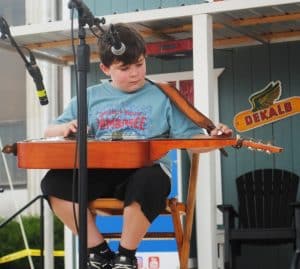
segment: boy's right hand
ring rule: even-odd
[[[77,133],[78,123],[77,125],[77,120],[73,120],[69,122],[64,124],[63,136],[66,137],[67,137],[75,133]]]

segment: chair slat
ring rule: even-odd
[[[255,202],[255,209],[256,223],[255,227],[264,227],[264,193],[263,182],[263,178],[261,175],[261,171],[254,171],[253,176],[254,187],[255,199],[254,204]]]
[[[281,192],[281,200],[280,206],[278,209],[278,220],[279,218],[278,225],[279,223],[278,227],[285,227],[289,225],[290,223],[289,217],[289,213],[291,209],[289,205],[289,196],[288,198],[289,192],[289,187],[291,179],[289,175],[284,171],[282,171],[281,178],[280,177],[281,183],[281,187],[282,185]]]
[[[238,211],[240,212],[239,217],[240,222],[239,225],[241,228],[244,227],[248,227],[248,216],[247,212],[248,212],[247,208],[246,197],[246,189],[244,176],[242,176],[236,181],[237,187],[237,191],[238,195],[239,205]]]

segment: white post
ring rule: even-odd
[[[196,219],[197,241],[197,248],[198,268],[216,269],[216,213],[215,207],[216,203],[215,166],[216,168],[214,153],[207,153],[200,156],[199,176],[197,189],[196,204]],[[214,88],[213,57],[212,21],[212,16],[204,14],[193,16],[193,56],[194,78],[194,94],[195,106],[210,118],[214,114],[213,105],[214,94],[212,90]]]
[[[43,131],[56,114],[57,104],[57,66],[39,60],[37,63],[41,71],[45,87],[49,101],[49,105],[41,106],[38,99],[36,91],[36,87],[31,76],[26,72],[26,107],[27,113],[26,118],[27,122],[27,138],[39,138],[43,136]],[[44,1],[26,0],[26,24],[44,23],[56,20],[56,1]],[[46,204],[44,212],[44,218],[45,224],[44,231],[45,235],[44,238],[45,250],[44,269],[54,269],[54,261],[53,252],[54,248],[53,223],[53,215],[49,207]],[[46,170],[28,170],[28,195],[30,200],[40,194],[40,182]],[[30,209],[31,214],[39,214],[39,205],[36,205]]]

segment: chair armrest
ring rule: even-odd
[[[232,205],[228,205],[225,204],[221,205],[217,205],[217,207],[223,214],[223,220],[225,232],[226,233],[228,234],[230,229],[234,228],[235,224],[235,223],[234,219],[238,217],[238,213],[237,213]]]
[[[238,217],[238,213],[237,212],[232,205],[227,204],[223,204],[221,205],[217,205],[217,207],[222,213],[226,213],[232,216],[233,217]]]
[[[295,224],[294,222],[295,227],[296,237],[296,249],[299,250],[300,248],[300,202],[295,202],[290,204],[294,209],[294,218]],[[298,252],[297,256],[298,254],[297,259],[299,259],[299,254]]]
[[[291,206],[295,208],[300,208],[300,201],[298,201],[296,202],[290,203],[290,207]]]

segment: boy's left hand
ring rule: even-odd
[[[233,132],[229,127],[223,124],[218,124],[215,129],[211,130],[210,135],[211,136],[226,138],[228,138],[232,136]],[[216,146],[213,146],[209,147],[199,148],[195,148],[188,150],[194,153],[201,153],[208,152],[215,149],[220,148]],[[192,138],[207,138],[207,135],[200,134],[202,135],[197,135]]]
[[[231,137],[233,133],[232,129],[231,129],[227,126],[221,123],[217,125],[216,128],[211,131],[210,135],[213,136],[214,136]]]

